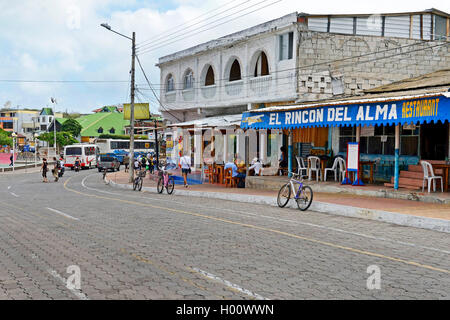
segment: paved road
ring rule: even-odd
[[[0,175],[0,299],[450,299],[450,238],[448,234],[372,221],[335,216],[313,212],[301,213],[295,210],[209,199],[178,196],[161,195],[116,189],[104,184],[99,173],[93,170],[77,173],[68,171],[59,183],[42,183],[38,173]],[[69,265],[79,267],[81,275],[81,289],[66,286],[67,279],[74,279],[72,273],[67,273]],[[380,289],[368,289],[367,282],[376,286],[376,270],[380,271]]]

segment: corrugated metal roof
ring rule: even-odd
[[[438,71],[419,76],[420,77],[411,78],[396,82],[386,85],[381,86],[371,89],[364,91],[367,93],[376,93],[387,92],[400,91],[412,89],[416,89],[433,87],[444,86],[450,86],[450,69],[444,69]]]
[[[173,124],[169,125],[169,127],[195,127],[193,126],[200,127],[221,127],[236,126],[240,126],[241,121],[242,117],[242,114],[235,114],[233,115],[228,115],[212,117],[204,118],[185,122]]]
[[[347,104],[366,103],[384,102],[400,100],[421,98],[442,95],[448,93],[449,86],[440,86],[442,87],[424,89],[410,90],[391,92],[386,92],[345,98],[324,100],[314,103],[306,103],[291,105],[284,105],[252,110],[248,112],[270,112],[294,110],[324,106],[343,105]]]

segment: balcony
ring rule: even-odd
[[[206,99],[211,99],[215,96],[216,92],[217,85],[211,85],[209,86],[205,86],[201,87],[202,96]]]
[[[232,96],[239,96],[242,92],[244,83],[243,80],[236,80],[238,81],[234,81],[225,83],[225,91],[227,95]]]
[[[251,78],[249,80],[249,85],[252,92],[259,96],[262,95],[266,95],[270,90],[270,89],[272,82],[272,78],[271,74],[266,76],[262,76]]]
[[[165,98],[166,102],[171,103],[172,103],[176,101],[176,91],[169,91],[171,92],[166,92],[165,94]]]
[[[182,90],[182,96],[184,101],[193,101],[195,97],[195,90],[192,88],[188,89]]]

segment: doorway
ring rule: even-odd
[[[421,152],[421,159],[428,160],[444,160],[448,157],[449,139],[449,125],[447,120],[444,124],[440,122],[431,124],[421,124],[420,129],[420,138],[421,144],[420,148]]]

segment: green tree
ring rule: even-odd
[[[77,137],[80,135],[82,128],[82,126],[76,120],[72,119],[68,119],[62,124],[61,129],[62,132],[69,132],[71,133],[73,137]]]
[[[57,132],[56,135],[56,142],[58,146],[62,147],[73,144],[78,143],[78,141],[74,138],[70,132]],[[54,134],[55,133],[51,132],[49,133],[45,133],[41,134],[38,138],[39,140],[44,141],[51,143],[54,143]]]
[[[7,145],[12,147],[13,141],[13,139],[9,136],[12,134],[0,128],[0,146]]]

